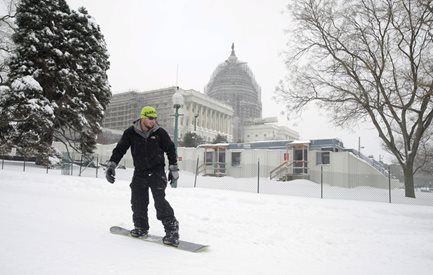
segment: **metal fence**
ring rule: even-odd
[[[416,198],[406,198],[404,194],[404,189],[391,187],[377,188],[368,186],[368,182],[360,182],[359,179],[353,181],[345,187],[332,185],[332,181],[338,177],[347,177],[344,175],[322,171],[322,182],[316,183],[304,180],[284,181],[270,180],[269,177],[261,177],[260,168],[260,162],[257,163],[255,176],[245,178],[219,177],[204,176],[203,174],[184,171],[181,174],[181,178],[178,183],[178,188],[205,188],[231,190],[263,194],[272,194],[281,195],[298,196],[321,199],[336,199],[370,201],[386,203],[400,203],[433,206],[433,190],[419,189],[416,190]],[[21,161],[15,161],[0,159],[0,163],[1,169],[13,170],[19,172],[28,172],[43,173],[70,176],[77,176],[101,178],[105,177],[103,167],[106,160],[100,158],[95,154],[93,158],[89,158],[81,160],[81,157],[64,162],[63,166],[52,169],[36,165],[33,161],[19,160]],[[116,179],[121,180],[130,181],[132,177],[133,169],[116,169]]]

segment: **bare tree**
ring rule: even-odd
[[[433,32],[432,27],[433,21],[432,0],[370,0],[350,1],[300,0],[288,7],[293,19],[293,31],[287,33],[294,34],[290,38],[287,62],[289,72],[287,77],[277,88],[277,96],[286,102],[288,111],[301,111],[308,103],[315,102],[325,111],[329,113],[336,125],[343,126],[363,120],[370,122],[374,125],[386,149],[395,156],[404,173],[406,197],[415,197],[414,182],[414,163],[426,130],[430,127],[433,117]]]
[[[13,49],[14,45],[12,41],[12,35],[14,31],[14,25],[13,21],[15,16],[16,8],[16,0],[2,0],[0,3],[0,38],[1,36],[0,43],[0,85],[4,83],[8,70],[7,62],[10,55]]]
[[[419,151],[415,159],[415,167],[414,172],[416,173],[428,175],[433,175],[433,127],[430,127],[429,131],[426,133],[424,137],[420,143]]]

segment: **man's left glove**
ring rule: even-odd
[[[114,183],[115,179],[115,169],[117,165],[114,161],[109,161],[107,164],[106,174],[106,178],[108,182],[113,183]]]
[[[176,183],[179,177],[179,170],[177,165],[170,165],[169,168],[168,181],[170,181],[170,185],[174,186],[173,185],[173,181]]]

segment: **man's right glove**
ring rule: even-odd
[[[179,176],[179,170],[177,165],[170,165],[169,168],[168,181],[170,181],[170,185],[173,187],[177,187],[172,185],[176,185]]]
[[[109,161],[107,164],[106,174],[106,178],[108,182],[113,183],[114,183],[115,179],[115,169],[117,165],[114,161]]]

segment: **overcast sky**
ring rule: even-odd
[[[381,149],[379,138],[375,130],[367,126],[346,129],[334,128],[323,113],[314,108],[308,109],[300,119],[285,122],[280,112],[284,109],[272,99],[277,84],[286,72],[281,53],[286,50],[285,43],[291,37],[283,32],[290,24],[289,16],[285,11],[285,7],[289,0],[131,0],[67,0],[71,8],[76,9],[80,6],[85,6],[99,25],[105,37],[110,55],[111,68],[109,72],[109,80],[114,94],[134,89],[143,91],[177,85],[184,89],[192,89],[202,92],[215,68],[229,56],[231,51],[231,44],[235,42],[235,52],[240,60],[247,62],[262,90],[263,117],[279,116],[280,123],[298,131],[303,139],[330,138],[339,137],[347,148],[358,149],[358,137],[361,137],[362,152],[367,155],[373,155],[376,159],[385,154]]]

